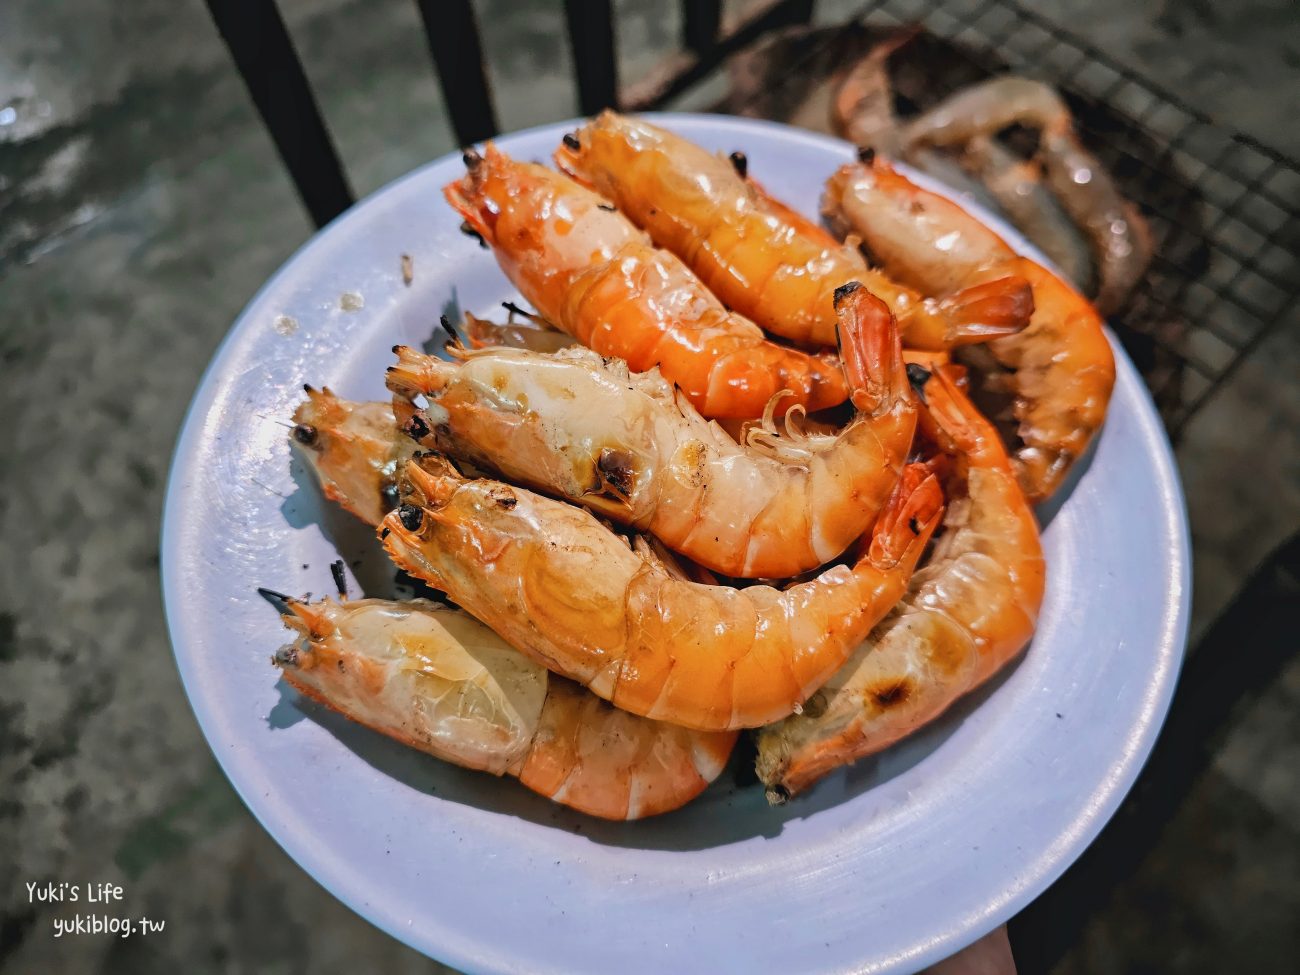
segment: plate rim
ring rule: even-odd
[[[202,448],[204,422],[221,387],[222,366],[251,327],[251,312],[299,264],[381,198],[460,154],[458,149],[421,165],[369,193],[304,241],[251,296],[211,356],[183,418],[169,465],[160,536],[160,580],[169,639],[185,693],[203,736],[223,773],[254,818],[298,866],[329,893],[386,934],[424,954],[468,972],[501,970],[491,949],[463,936],[435,939],[421,936],[429,931],[401,930],[386,921],[356,890],[325,880],[330,873],[322,859],[303,847],[284,823],[273,822],[238,779],[238,766],[223,754],[214,736],[217,720],[194,685],[195,675],[182,649],[185,630],[178,610],[181,569],[176,527],[186,488],[184,472]],[[1108,328],[1117,370],[1136,391],[1137,409],[1133,418],[1143,440],[1159,447],[1150,455],[1171,545],[1166,573],[1178,590],[1167,603],[1159,628],[1160,683],[1149,699],[1145,724],[1105,785],[1105,793],[1093,793],[1081,828],[1031,877],[1020,877],[1016,892],[990,910],[962,919],[965,924],[945,928],[935,938],[905,955],[865,964],[873,971],[909,971],[943,959],[1005,922],[1050,887],[1096,838],[1134,785],[1166,720],[1186,651],[1190,620],[1191,584],[1191,547],[1188,514],[1173,450],[1145,384]],[[850,142],[769,120],[697,112],[660,112],[638,114],[669,125],[677,121],[747,132],[759,130],[783,140],[844,153]],[[494,141],[507,143],[551,130],[558,134],[586,121],[576,118],[537,125],[498,136]],[[1003,233],[1007,226],[964,198],[962,204]],[[921,174],[917,182],[959,199],[959,192]],[[1009,238],[1019,244],[1025,241],[1015,233]]]

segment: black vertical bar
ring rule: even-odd
[[[499,131],[485,69],[481,41],[470,0],[417,0],[416,4],[422,20],[429,48],[458,141],[465,146],[491,138]]]
[[[206,0],[208,9],[282,158],[313,221],[319,228],[349,207],[354,199],[341,164],[292,43],[274,0]]]
[[[718,36],[721,20],[721,0],[682,0],[683,32],[683,43],[686,48],[700,54],[707,52],[715,45]]]
[[[594,115],[606,107],[618,108],[618,85],[615,55],[613,20],[610,0],[565,0],[566,19],[576,69],[580,108],[582,115]]]

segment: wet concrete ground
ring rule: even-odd
[[[0,972],[432,971],[438,968],[355,917],[288,860],[245,811],[214,764],[181,691],[163,623],[158,585],[158,530],[167,464],[183,413],[206,362],[244,302],[313,231],[198,0],[142,0],[126,5],[10,0],[0,8],[0,388],[0,533],[7,557],[0,563]],[[1297,954],[1300,878],[1300,664],[1293,664],[1260,695],[1241,702],[1227,737],[1168,827],[1057,969],[1063,973],[1283,971]],[[1286,327],[1269,340],[1189,429],[1179,452],[1196,539],[1197,628],[1213,617],[1261,556],[1300,525],[1300,337]],[[1286,152],[1300,155],[1300,29],[1292,6],[1280,0],[1225,5],[1059,0],[1039,6],[1216,117]],[[403,0],[287,0],[282,5],[359,195],[454,147],[412,7]],[[479,4],[503,127],[514,128],[576,114],[559,3],[527,5],[491,0]],[[167,932],[154,938],[51,938],[50,923],[61,907],[29,903],[25,881],[110,879],[125,885],[132,910],[167,919]],[[676,38],[675,3],[625,0],[618,5],[626,74],[642,70]],[[818,15],[829,21],[859,5],[824,2]]]

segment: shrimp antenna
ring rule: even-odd
[[[440,318],[440,322],[443,328],[453,340],[464,346],[468,347],[469,343],[467,334],[462,330],[462,325],[453,323],[449,316],[443,314]]]
[[[256,591],[274,607],[277,611],[283,615],[291,612],[292,604],[297,601],[294,598],[284,594],[264,587],[258,587]]]
[[[348,589],[343,560],[339,559],[331,563],[330,568],[334,583],[339,596],[344,600],[348,599]]]

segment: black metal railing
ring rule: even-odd
[[[354,197],[275,0],[206,0],[210,11],[314,223],[322,227],[354,202]],[[588,116],[608,107],[638,111],[655,107],[699,81],[734,53],[773,29],[810,20],[814,0],[765,0],[731,24],[723,20],[721,0],[681,0],[684,50],[653,71],[646,81],[625,92],[618,81],[615,26],[611,0],[564,0],[565,20],[574,62],[580,112]],[[415,0],[453,129],[462,146],[493,137],[499,131],[478,26],[470,0]]]

